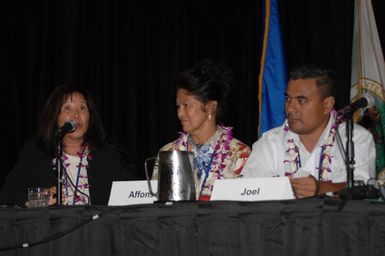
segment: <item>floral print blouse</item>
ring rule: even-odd
[[[251,152],[250,147],[235,138],[232,137],[232,127],[217,126],[217,130],[214,134],[208,141],[201,145],[194,143],[188,134],[180,131],[180,137],[176,140],[164,146],[160,151],[167,151],[176,150],[193,152],[194,156],[194,174],[196,190],[196,198],[201,201],[209,201],[210,199],[212,190],[216,179],[221,179],[236,178],[240,176],[243,168]],[[157,168],[155,164],[152,180],[157,178]]]

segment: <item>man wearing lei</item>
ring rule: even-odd
[[[345,124],[334,109],[334,81],[332,77],[332,71],[309,65],[295,68],[291,71],[286,93],[286,119],[283,125],[272,129],[263,134],[261,138],[253,144],[252,152],[243,170],[243,177],[289,177],[294,194],[298,198],[308,197],[329,192],[336,192],[346,188],[347,171],[344,152],[347,138]],[[355,151],[354,180],[361,180],[365,182],[375,176],[375,148],[372,136],[367,130],[358,124],[354,124],[354,132],[353,139]]]

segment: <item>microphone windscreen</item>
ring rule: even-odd
[[[374,105],[375,105],[375,100],[373,96],[371,94],[367,93],[362,96],[365,97],[367,101],[367,103],[366,107],[370,107]]]
[[[66,133],[75,131],[76,127],[76,125],[75,121],[71,120],[69,120],[59,129],[61,133]]]

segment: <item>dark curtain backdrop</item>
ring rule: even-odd
[[[50,91],[56,86],[65,82],[80,82],[91,90],[109,135],[123,144],[128,154],[128,163],[144,177],[142,167],[145,158],[155,155],[160,147],[177,137],[177,133],[181,128],[176,117],[175,98],[175,76],[182,70],[202,58],[212,58],[228,63],[233,69],[237,79],[230,98],[225,124],[234,127],[235,136],[250,145],[257,139],[258,113],[257,97],[262,35],[262,0],[241,1],[237,0],[190,0],[146,1],[142,0],[120,1],[103,0],[29,1],[1,0],[0,55],[2,90],[1,111],[3,147],[0,182],[12,167],[25,140],[34,134],[40,112]],[[296,65],[308,62],[329,66],[336,70],[338,86],[337,107],[345,105],[349,99],[349,95],[354,1],[350,0],[280,0],[281,19],[288,69]],[[374,0],[374,5],[380,35],[384,43],[384,0]]]

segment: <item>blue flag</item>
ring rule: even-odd
[[[259,130],[258,132],[260,136],[266,131],[282,124],[285,118],[285,92],[287,80],[287,72],[286,68],[281,34],[279,12],[277,0],[265,0],[264,27],[264,34],[263,49],[261,61],[261,68],[259,78]]]

